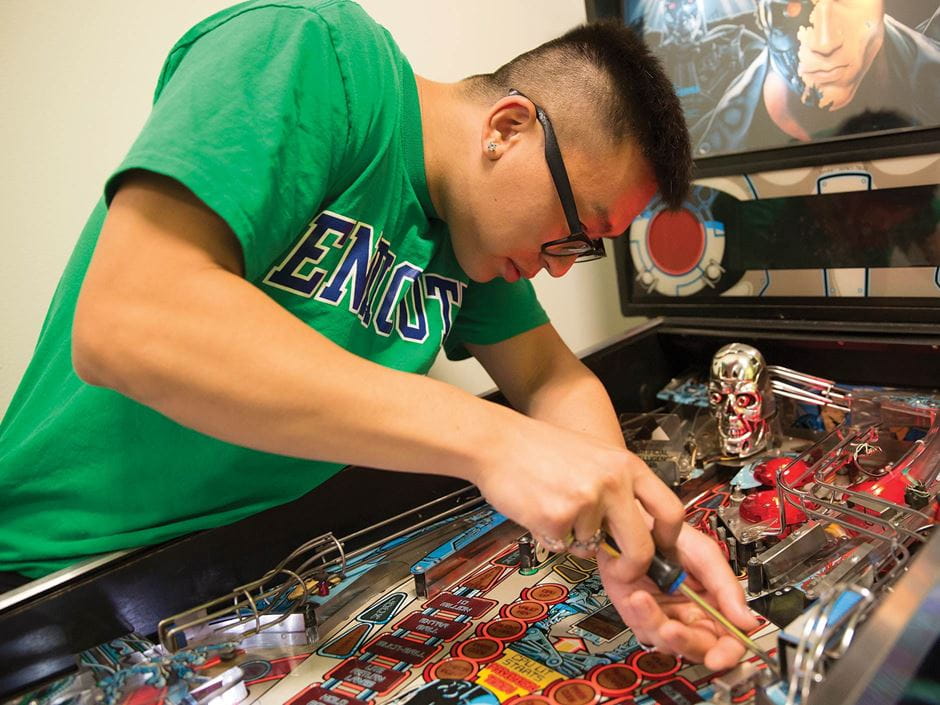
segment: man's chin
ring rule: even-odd
[[[498,275],[480,276],[473,276],[468,274],[468,278],[475,283],[485,284],[499,278]]]
[[[820,102],[820,108],[828,112],[834,112],[846,107],[851,101],[851,96],[844,91],[832,92],[823,90]]]
[[[807,83],[808,87],[802,98],[802,102],[807,105],[811,105],[815,102],[814,107],[827,112],[834,112],[846,107],[852,102],[858,86],[847,87],[832,85],[826,85],[820,86]],[[809,98],[814,93],[819,97],[814,101]]]
[[[472,261],[465,262],[455,251],[455,258],[460,268],[468,279],[476,283],[486,283],[501,275],[491,266],[489,267],[477,258],[470,258]]]
[[[487,283],[497,279],[501,279],[509,283],[513,283],[521,278],[521,273],[507,260],[503,268],[495,271],[493,267],[482,267],[471,269],[464,269],[465,273],[470,280],[476,283]]]
[[[487,283],[501,277],[501,273],[483,270],[470,270],[464,269],[464,272],[471,281],[475,283]]]

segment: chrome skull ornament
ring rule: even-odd
[[[772,437],[772,432],[769,420],[775,413],[775,405],[766,364],[760,352],[754,347],[738,343],[731,343],[721,348],[712,359],[709,386],[709,404],[711,413],[716,421],[721,451],[726,457],[745,458],[766,448]]]

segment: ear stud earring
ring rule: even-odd
[[[496,143],[491,141],[487,145],[487,151],[491,153],[495,152],[497,148],[497,144]]]

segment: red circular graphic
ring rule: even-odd
[[[563,585],[550,583],[533,586],[522,591],[521,597],[526,600],[531,600],[551,604],[556,604],[561,602],[569,595],[569,589]]]
[[[571,679],[556,682],[546,690],[546,694],[554,705],[592,705],[599,700],[600,693],[593,683],[584,679]]]
[[[705,231],[701,222],[687,208],[675,212],[663,211],[654,216],[648,227],[647,238],[647,249],[656,267],[664,273],[675,276],[686,274],[699,264],[705,249]]]
[[[524,635],[527,629],[527,625],[520,620],[511,618],[502,618],[483,624],[481,631],[482,635],[488,637],[502,641],[512,641],[519,638]]]
[[[552,701],[543,695],[523,695],[521,696],[515,696],[506,701],[505,705],[554,705]]]
[[[635,705],[635,700],[631,697],[625,697],[614,700],[609,700],[603,705]]]
[[[429,682],[433,680],[465,680],[470,681],[476,676],[479,670],[479,666],[476,662],[462,658],[457,658],[451,657],[438,662],[433,662],[426,667],[424,671],[424,679]]]
[[[640,674],[645,677],[652,679],[659,679],[667,677],[675,673],[679,670],[681,664],[678,658],[672,655],[663,653],[657,651],[645,652],[641,651],[634,655],[631,660],[630,665]]]
[[[486,662],[494,660],[500,656],[503,650],[503,644],[498,640],[486,637],[476,637],[464,641],[457,645],[454,653],[457,656],[477,662]]]
[[[528,623],[537,621],[544,617],[548,612],[548,607],[543,603],[532,600],[523,600],[523,601],[512,603],[504,606],[500,612],[501,616],[514,618]]]
[[[621,663],[606,664],[596,668],[589,675],[590,679],[600,690],[605,697],[616,697],[625,695],[636,689],[642,681],[641,676],[631,667]]]

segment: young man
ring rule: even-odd
[[[0,429],[0,482],[7,500],[0,510],[0,570],[36,576],[93,553],[149,544],[234,520],[301,496],[346,464],[458,476],[476,483],[494,506],[550,544],[591,555],[604,526],[626,551],[620,560],[597,556],[609,594],[641,640],[721,669],[743,653],[692,605],[667,600],[660,608],[642,577],[656,545],[672,550],[737,623],[751,625],[741,594],[716,545],[682,524],[682,506],[641,461],[625,450],[616,416],[602,386],[559,340],[525,280],[544,269],[559,277],[580,257],[600,256],[603,239],[622,233],[657,189],[673,204],[681,202],[689,181],[689,145],[680,109],[667,79],[637,39],[621,27],[586,26],[517,59],[493,74],[442,85],[416,77],[388,34],[351,2],[310,0],[288,4],[249,2],[215,15],[186,34],[167,57],[150,118],[85,228],[50,310],[31,366]],[[451,355],[476,355],[518,412],[424,377],[442,343]]]

